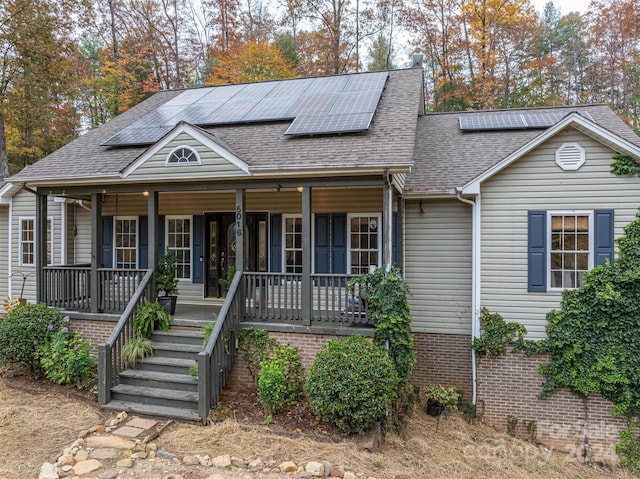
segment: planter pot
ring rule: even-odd
[[[441,415],[444,411],[446,407],[446,406],[436,401],[430,399],[430,400],[427,401],[427,406],[426,410],[428,415],[435,417],[437,417]]]
[[[171,296],[168,295],[164,296],[160,296],[157,298],[159,303],[161,304],[166,312],[171,315],[175,315],[176,304],[177,300],[177,296]]]

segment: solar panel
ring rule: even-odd
[[[466,131],[477,131],[519,129],[543,129],[552,126],[561,120],[570,113],[568,109],[561,111],[533,111],[494,113],[475,113],[458,117],[459,121],[460,129]],[[580,115],[592,121],[594,120],[587,111],[577,111]]]
[[[342,133],[368,130],[373,117],[373,112],[366,112],[364,113],[359,113],[335,115],[319,115],[297,116],[293,122],[285,133],[287,135],[300,135],[319,134]]]
[[[118,146],[150,144],[158,140],[179,122],[184,121],[199,126],[222,124],[296,119],[285,133],[289,135],[306,134],[321,134],[364,130],[368,129],[378,104],[388,76],[388,72],[376,72],[351,75],[289,80],[202,88],[185,91],[107,140],[102,145]]]

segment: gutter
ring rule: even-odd
[[[472,311],[471,326],[472,339],[480,337],[480,326],[479,321],[481,284],[480,265],[480,249],[481,227],[480,221],[481,215],[480,193],[475,195],[475,201],[465,198],[461,196],[462,188],[456,188],[456,196],[459,201],[472,205]],[[472,348],[472,385],[473,389],[472,404],[476,405],[477,399],[477,378],[476,355]]]

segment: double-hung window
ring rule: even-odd
[[[593,266],[593,212],[548,212],[549,250],[549,284],[552,289],[578,288],[582,285],[585,272]]]
[[[284,272],[298,274],[302,273],[302,216],[283,215],[284,241]]]
[[[192,223],[191,217],[167,217],[166,222],[167,239],[166,239],[167,249],[171,251],[175,254],[177,259],[176,264],[176,277],[179,279],[191,279],[191,273]]]
[[[349,273],[358,275],[369,273],[371,266],[379,267],[381,255],[380,249],[381,245],[381,218],[379,214],[351,214],[348,221],[349,225]]]
[[[138,217],[116,217],[114,220],[114,246],[115,268],[120,269],[136,269],[137,265]]]
[[[20,265],[35,265],[35,239],[36,235],[35,226],[35,218],[31,217],[27,218],[20,218],[20,254]],[[47,265],[53,264],[53,218],[49,217],[47,220],[47,252],[46,259]]]

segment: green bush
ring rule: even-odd
[[[473,338],[472,347],[479,356],[487,355],[491,357],[498,357],[507,353],[507,346],[511,345],[514,349],[519,348],[524,348],[524,335],[526,331],[525,327],[516,322],[506,322],[500,314],[496,313],[490,313],[487,308],[481,308],[481,337],[477,337]]]
[[[49,308],[43,304],[27,304],[11,310],[0,322],[0,363],[5,364],[10,363],[26,365],[35,371],[40,367],[39,359],[36,354],[37,350],[49,340],[54,332],[59,330],[68,319],[63,317],[59,310]]]
[[[257,394],[260,401],[267,409],[269,414],[280,413],[287,404],[294,404],[302,398],[303,394],[302,367],[300,357],[296,348],[286,347],[278,345],[269,359],[262,361],[258,378],[258,387]]]
[[[620,465],[627,469],[636,476],[640,476],[640,436],[635,431],[636,428],[629,424],[627,430],[623,430],[620,432],[621,442],[615,446],[615,453],[621,456]]]
[[[149,339],[138,336],[127,341],[124,345],[121,352],[121,357],[126,366],[135,366],[138,360],[146,357],[152,354],[154,350],[153,342]]]
[[[312,410],[324,421],[334,424],[342,431],[349,434],[362,433],[370,429],[375,425],[384,423],[385,417],[397,396],[397,388],[400,382],[394,364],[385,350],[373,344],[370,340],[358,335],[329,341],[317,355],[306,382],[306,389]]]
[[[267,331],[263,329],[245,328],[239,331],[238,340],[238,346],[244,352],[243,357],[247,362],[249,370],[256,383],[258,379],[260,370],[260,366],[262,362],[270,357],[279,343],[275,339],[268,335]]]
[[[161,304],[156,300],[155,302],[151,302],[145,299],[142,307],[138,309],[134,318],[133,325],[137,336],[144,338],[150,338],[154,330],[158,330],[165,331],[169,329],[169,323],[171,316],[166,312]]]
[[[61,330],[55,332],[45,343],[38,348],[37,355],[40,360],[40,364],[48,379],[57,384],[72,385],[78,388],[87,387],[95,383],[97,362],[91,353],[91,342],[82,338],[81,332],[70,333],[65,325]]]

